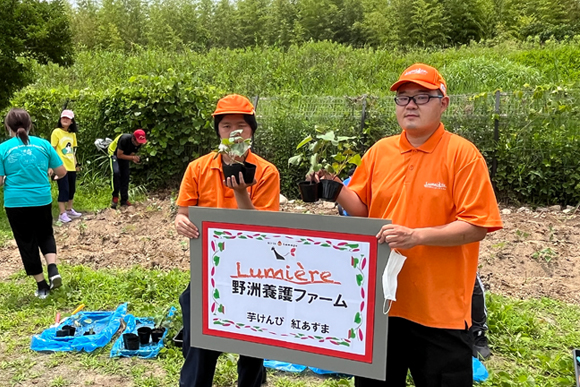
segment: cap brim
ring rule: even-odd
[[[255,113],[255,111],[250,112],[244,111],[224,111],[226,112],[213,113],[212,116],[214,117],[220,115],[236,114],[249,115],[254,115]]]
[[[137,138],[137,142],[140,144],[144,144],[148,141],[145,139],[141,141],[138,139]]]
[[[74,116],[72,117],[71,117],[67,115],[62,115],[61,118],[68,118],[72,120],[73,118],[74,120]]]
[[[396,82],[391,86],[390,90],[392,91],[396,91],[401,86],[406,83],[414,83],[426,88],[426,89],[431,90],[437,90],[440,88],[437,86],[426,82],[414,80],[407,80],[403,79]]]

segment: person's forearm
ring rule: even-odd
[[[345,185],[341,190],[341,191],[337,199],[337,201],[344,209],[350,216],[367,217],[368,215],[368,210],[367,206],[363,203],[355,192],[351,190]]]
[[[234,193],[235,197],[238,207],[238,209],[255,210],[256,209],[251,200],[250,196],[247,191],[248,190],[244,190],[241,192],[234,190]]]
[[[418,245],[436,246],[457,246],[480,241],[484,239],[487,233],[487,228],[475,226],[466,222],[458,220],[443,226],[420,228],[413,230],[417,233]]]
[[[117,157],[118,159],[132,161],[134,160],[134,156],[132,155],[127,155],[123,153],[119,154],[118,152]]]

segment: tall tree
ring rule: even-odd
[[[0,29],[2,33],[0,37],[0,107],[6,106],[12,93],[23,86],[32,79],[27,65],[18,59],[27,58],[34,59],[43,64],[50,62],[67,65],[72,63],[72,40],[66,6],[62,0],[55,0],[51,2],[28,0],[0,0]]]
[[[266,29],[267,42],[272,45],[278,45],[283,47],[287,47],[291,44],[295,42],[296,36],[294,29],[295,24],[298,19],[298,15],[297,2],[294,0],[273,0],[270,6],[268,22]]]
[[[228,0],[220,0],[217,4],[213,16],[213,20],[211,34],[213,37],[213,47],[225,47],[232,48],[241,47],[239,38],[240,32],[240,22],[237,11],[233,4]]]
[[[398,45],[399,39],[393,5],[391,2],[380,0],[366,0],[362,2],[363,8],[363,20],[355,23],[355,27],[360,30],[365,38],[365,44],[373,46],[393,47]]]
[[[396,3],[397,11],[399,37],[402,43],[411,46],[428,47],[443,46],[448,42],[447,27],[448,20],[444,15],[443,5],[436,0],[416,0],[408,1],[398,0]]]
[[[478,0],[444,0],[443,3],[444,14],[448,21],[447,30],[451,45],[460,44],[468,44],[471,40],[478,41],[484,38],[484,33],[485,29],[483,24],[485,21],[485,11],[482,3]]]
[[[269,25],[268,20],[270,16],[268,13],[269,4],[269,0],[237,0],[237,17],[239,21],[239,34],[238,47],[245,47],[255,45],[263,45],[267,40],[268,31],[265,28]]]
[[[339,23],[339,15],[340,11],[335,3],[331,0],[301,0],[299,3],[299,22],[305,32],[305,39],[322,40],[333,40]]]

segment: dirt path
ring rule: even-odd
[[[505,228],[488,236],[482,243],[480,258],[481,275],[486,286],[491,292],[522,298],[544,296],[569,302],[580,303],[580,216],[567,214],[554,208],[535,211],[525,209],[503,208],[502,213]],[[157,196],[130,208],[119,211],[107,209],[95,214],[86,215],[83,219],[55,228],[56,237],[60,260],[72,265],[84,265],[96,268],[125,268],[137,265],[147,268],[159,268],[164,269],[179,268],[185,270],[189,268],[188,244],[186,239],[176,235],[173,225],[173,213],[169,197]],[[14,243],[10,241],[0,252],[3,263],[0,267],[0,279],[4,279],[22,268],[18,252]],[[336,210],[331,204],[321,202],[311,205],[295,202],[281,206],[283,211],[336,215]]]

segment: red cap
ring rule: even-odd
[[[437,69],[422,63],[416,63],[406,69],[401,75],[398,81],[393,84],[390,89],[391,91],[395,91],[403,84],[411,82],[417,84],[430,90],[435,90],[439,89],[445,95],[447,95],[447,89],[446,82]]]
[[[224,97],[218,101],[216,108],[212,116],[221,115],[232,114],[236,114],[255,115],[254,105],[245,97],[237,94],[231,94]]]
[[[136,140],[139,144],[144,144],[147,142],[146,137],[144,130],[140,129],[138,129],[134,131],[133,135],[135,136]]]

